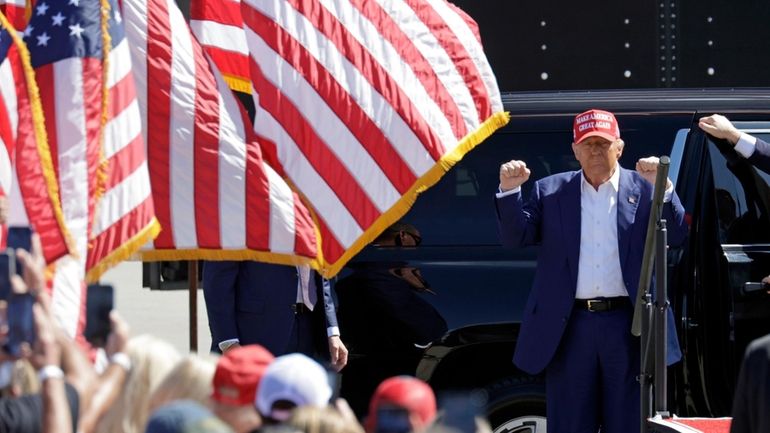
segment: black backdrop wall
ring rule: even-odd
[[[479,23],[485,49],[503,91],[597,89],[655,87],[770,87],[770,0],[452,0]],[[189,0],[178,0],[184,12],[189,6]]]
[[[581,1],[549,0],[528,1],[506,0],[453,0],[479,23],[483,43],[503,90],[581,89],[647,87],[749,87],[770,85],[770,2],[763,0],[658,0]]]

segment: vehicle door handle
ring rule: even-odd
[[[764,291],[766,292],[770,292],[770,284],[762,282],[745,282],[743,288],[743,294],[745,295],[752,294]]]

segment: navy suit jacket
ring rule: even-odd
[[[285,353],[296,322],[292,305],[296,303],[298,277],[296,267],[250,261],[204,261],[203,276],[203,287],[212,338],[212,350],[218,351],[218,342],[230,339],[238,339],[241,344],[260,344],[277,356]],[[327,327],[337,326],[337,319],[329,283],[314,272],[316,278],[317,300],[313,313],[313,338],[318,351],[327,352]]]
[[[526,305],[514,356],[514,364],[530,374],[538,374],[549,364],[555,353],[573,309],[577,283],[581,229],[581,187],[582,171],[573,171],[550,176],[536,182],[530,199],[524,204],[520,192],[496,199],[498,220],[502,243],[507,246],[541,245],[533,286]],[[633,303],[636,299],[648,220],[651,209],[653,186],[636,172],[619,168],[620,172],[617,211],[617,229],[621,269],[625,286]],[[687,231],[683,208],[677,196],[673,193],[672,202],[664,204],[663,215],[667,222],[669,246],[677,246],[683,244]],[[669,309],[668,363],[676,362],[681,357],[672,316]]]
[[[770,174],[770,144],[761,140],[757,138],[755,146],[755,151],[748,160],[755,166],[761,170],[765,172]]]

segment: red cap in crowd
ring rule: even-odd
[[[610,141],[614,141],[620,138],[620,133],[618,123],[615,117],[612,113],[603,110],[591,109],[580,114],[575,117],[573,125],[573,131],[574,143],[578,143],[591,136],[598,136],[606,139]]]
[[[436,416],[436,398],[430,386],[417,378],[406,376],[399,376],[386,379],[377,387],[370,401],[368,416],[366,422],[366,430],[370,432],[374,431],[377,424],[377,412],[385,405],[406,410],[415,424],[413,429],[420,430],[428,426]]]
[[[275,358],[268,350],[259,345],[248,345],[228,350],[218,361],[213,380],[213,388],[212,399],[224,404],[240,406],[253,404],[258,384],[267,367]]]

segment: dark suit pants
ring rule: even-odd
[[[607,312],[591,312],[584,310],[574,309],[554,358],[546,369],[547,420],[549,433],[596,433],[601,428],[601,433],[625,433],[638,431],[640,407],[639,386],[636,378],[639,372],[639,339],[630,334],[632,311],[631,306]]]
[[[286,349],[280,354],[298,352],[319,360],[320,352],[318,345],[318,341],[317,334],[322,331],[325,335],[325,330],[314,329],[315,324],[312,313],[306,311],[295,314],[292,330]]]

